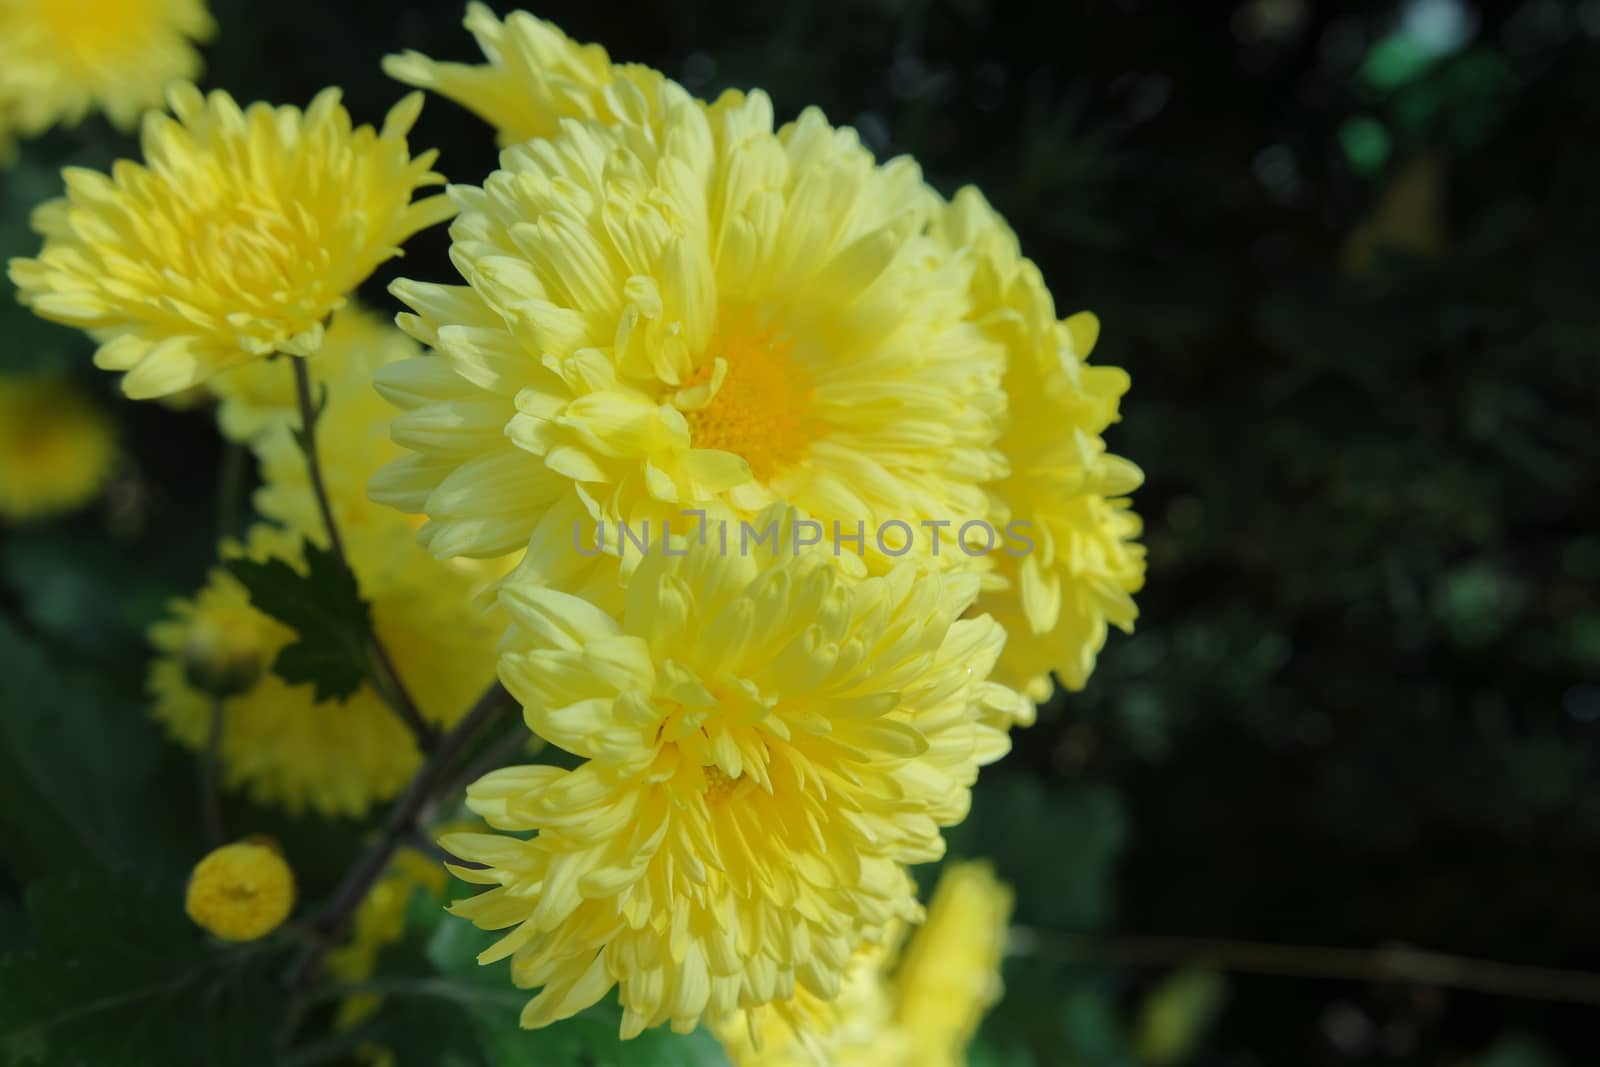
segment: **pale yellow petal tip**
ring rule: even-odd
[[[275,931],[290,915],[296,898],[293,873],[274,843],[260,839],[250,839],[219,847],[202,859],[192,872],[186,894],[186,913],[196,924],[223,941],[242,942],[258,940]]]
[[[411,131],[423,110],[425,95],[419,90],[407,94],[392,107],[386,116],[380,135],[385,138],[397,137],[402,139]]]
[[[1089,356],[1098,340],[1100,331],[1100,321],[1093,312],[1083,311],[1068,317],[1064,323],[1072,339],[1076,356],[1081,360]]]
[[[206,109],[206,97],[194,83],[184,78],[168,83],[163,95],[172,114],[187,123]],[[221,89],[215,92],[225,94]],[[152,117],[159,117],[156,113]]]
[[[436,63],[424,54],[413,50],[408,50],[401,53],[386,55],[381,62],[383,73],[389,78],[402,84],[422,89],[437,89]]]

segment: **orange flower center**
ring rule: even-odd
[[[702,768],[707,783],[704,795],[707,803],[716,803],[724,800],[731,796],[741,779],[737,777],[729,777],[718,765],[712,764]]]
[[[801,460],[821,429],[811,412],[814,384],[809,370],[793,357],[793,341],[745,315],[726,316],[700,368],[682,389],[692,395],[698,386],[714,391],[708,401],[689,399],[684,414],[689,424],[692,448],[731,452],[746,459],[755,478],[764,483]]]

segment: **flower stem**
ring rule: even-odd
[[[295,378],[298,405],[301,418],[304,452],[313,493],[321,514],[331,549],[340,561],[347,564],[345,551],[332,510],[330,498],[327,492],[316,442],[316,425],[319,418],[319,409],[313,398],[308,359],[292,356],[290,360]]]
[[[213,695],[210,711],[206,751],[202,762],[201,785],[202,812],[209,845],[214,848],[223,844],[226,839],[221,807],[221,792],[220,781],[221,755],[225,720],[223,699]]]
[[[341,565],[349,569],[349,563],[333,512],[322,469],[316,439],[316,426],[319,416],[318,406],[313,397],[308,360],[302,357],[289,356],[293,369],[302,428],[301,442],[307,465],[312,490],[327,533],[330,547]],[[369,644],[369,653],[377,690],[410,730],[422,752],[430,752],[439,741],[438,732],[424,720],[381,640],[374,633]]]
[[[397,848],[419,829],[420,819],[449,779],[451,767],[515,702],[498,682],[490,687],[461,721],[441,739],[390,810],[376,839],[348,871],[315,924],[320,939],[307,948],[290,972],[290,984],[296,991],[304,991],[319,978],[328,948],[343,935],[355,911],[387,867]]]
[[[1401,944],[1370,949],[1270,943],[1207,938],[1121,935],[1080,935],[1013,926],[1009,934],[1010,954],[1075,963],[1095,960],[1122,966],[1172,968],[1199,965],[1244,974],[1373,983],[1405,984],[1475,992],[1492,996],[1600,1006],[1600,974],[1522,965],[1439,953]]]

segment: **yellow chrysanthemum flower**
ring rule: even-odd
[[[925,918],[896,967],[896,950],[903,930],[896,930],[887,941],[863,948],[852,962],[839,997],[825,1002],[802,992],[795,1000],[769,1012],[736,1012],[718,1023],[715,1030],[734,1067],[958,1067],[984,1013],[1001,997],[999,970],[1013,896],[984,863],[961,863],[945,869]]]
[[[122,386],[131,398],[152,398],[179,392],[227,368],[279,352],[309,357],[323,344],[324,321],[378,265],[400,253],[400,245],[418,230],[447,218],[453,210],[444,196],[411,201],[416,189],[443,182],[431,169],[434,151],[412,160],[405,139],[420,110],[421,96],[415,93],[391,110],[382,131],[353,126],[336,90],[324,90],[306,111],[257,103],[242,111],[225,92],[204,97],[192,85],[179,84],[167,94],[176,118],[152,112],[142,129],[145,164],[120,161],[109,176],[78,168],[64,171],[68,195],[37,210],[33,225],[46,241],[37,259],[13,260],[10,273],[23,301],[43,317],[88,330],[101,344],[95,362],[104,369],[128,372]]]
[[[203,65],[194,44],[211,39],[216,27],[203,0],[0,0],[0,107],[10,106],[23,133],[32,136],[58,123],[77,123],[92,110],[101,110],[119,128],[132,129],[145,111],[160,106],[164,89],[171,81],[196,79]]]
[[[76,385],[62,379],[0,376],[0,519],[29,520],[64,513],[81,507],[97,494],[111,470],[117,455],[114,426],[104,412]]]
[[[730,94],[709,109],[659,75],[636,70],[606,88],[616,121],[563,124],[557,136],[509,149],[483,188],[451,187],[462,214],[453,227],[454,258],[467,286],[398,282],[393,291],[417,311],[399,323],[439,355],[383,368],[378,383],[405,412],[394,423],[395,440],[415,453],[374,481],[375,497],[429,517],[421,535],[437,555],[493,556],[522,548],[536,528],[549,537],[530,551],[529,566],[548,579],[574,557],[572,524],[548,522],[577,488],[593,520],[684,525],[681,511],[720,503],[747,517],[780,500],[847,538],[865,532],[860,554],[880,573],[912,535],[917,561],[955,569],[973,564],[953,543],[955,526],[990,515],[983,484],[1005,470],[994,446],[1004,405],[1002,350],[970,322],[969,265],[922,234],[938,203],[909,159],[878,166],[851,130],[833,130],[815,110],[777,132],[766,96]],[[929,551],[929,523],[948,522],[942,554]]]
[[[974,188],[962,189],[937,222],[935,235],[951,248],[968,249],[978,263],[973,276],[974,320],[1006,350],[1007,428],[1000,441],[1010,473],[991,486],[1008,521],[1022,524],[1032,548],[1021,555],[995,554],[996,571],[1006,584],[980,598],[978,610],[989,612],[1007,628],[1008,640],[996,677],[1040,702],[1050,696],[1052,671],[1069,688],[1082,689],[1106,640],[1108,623],[1130,631],[1138,614],[1132,595],[1143,586],[1146,552],[1135,541],[1143,529],[1126,496],[1142,483],[1143,474],[1133,463],[1107,452],[1101,434],[1118,419],[1118,403],[1130,382],[1120,368],[1089,365],[1087,358],[1099,331],[1093,315],[1080,314],[1058,323],[1052,298],[1034,264],[1021,256],[1016,236]]]
[[[580,598],[531,583],[512,582],[500,595],[514,622],[499,663],[502,682],[523,704],[533,733],[584,760],[577,768],[515,767],[492,773],[469,789],[469,807],[501,832],[539,831],[531,840],[500,834],[451,834],[440,843],[478,868],[452,868],[461,879],[494,887],[452,909],[485,928],[510,931],[480,961],[511,958],[515,983],[544,989],[524,1010],[523,1025],[536,1028],[583,1010],[619,985],[624,1038],[666,1021],[681,1031],[734,1010],[792,997],[798,987],[831,999],[855,950],[916,910],[903,865],[936,859],[944,848],[939,829],[964,818],[978,767],[1004,755],[1009,742],[989,711],[1021,698],[985,680],[1004,637],[986,617],[952,622],[977,593],[974,574],[927,576],[909,563],[876,578],[847,579],[825,550],[739,554],[688,539],[652,552],[630,578],[624,609],[615,618]],[[792,525],[796,516],[776,506],[762,517]]]
[[[966,313],[990,341],[1005,347],[1007,432],[999,447],[1005,460],[986,469],[1000,503],[989,517],[994,527],[1013,519],[1032,551],[988,554],[1001,573],[983,604],[1013,632],[999,675],[1041,701],[1049,695],[1051,671],[1074,689],[1084,685],[1105,638],[1107,623],[1130,629],[1137,613],[1130,596],[1142,586],[1145,555],[1134,542],[1142,530],[1125,497],[1143,477],[1131,463],[1106,453],[1100,434],[1117,416],[1117,401],[1128,386],[1125,372],[1085,362],[1097,329],[1091,316],[1056,322],[1051,298],[1034,265],[1021,257],[1015,236],[973,189],[932,215],[930,232],[947,253],[974,260]],[[562,119],[581,119],[626,128],[642,122],[637,88],[650,100],[650,81],[642,68],[610,64],[601,48],[573,43],[555,27],[519,11],[501,23],[483,5],[473,4],[466,19],[488,62],[471,66],[434,62],[414,53],[391,58],[386,68],[398,79],[456,100],[497,127],[504,143],[559,136]],[[467,468],[433,499],[430,479],[397,469],[379,487],[395,505],[429,512],[436,552],[482,552],[494,538],[473,536],[474,531],[506,532],[528,521],[511,506],[502,507],[489,522],[470,485],[480,470]],[[524,511],[539,512],[551,490],[543,484],[524,499]],[[785,439],[788,420],[759,420],[768,438]],[[571,505],[558,495],[557,506],[569,510],[548,527],[567,532]],[[446,471],[461,465],[439,458],[439,449],[421,451]],[[516,462],[506,458],[483,471],[511,472]],[[708,109],[714,118],[737,99],[733,97]],[[445,409],[436,405],[431,419],[441,420]]]
[[[222,764],[229,787],[247,787],[258,801],[329,815],[361,815],[374,803],[392,797],[415,772],[420,758],[411,734],[376,691],[365,685],[346,702],[316,702],[311,685],[290,686],[267,668],[293,632],[254,609],[242,584],[218,567],[195,598],[173,604],[173,617],[152,627],[151,640],[157,651],[147,681],[155,714],[177,741],[197,751],[207,745],[213,699],[192,678],[193,651],[226,633],[233,662],[251,659],[261,666],[254,686],[223,702]],[[385,538],[349,537],[346,546],[363,595],[371,601],[374,625],[425,719],[447,727],[463,714],[493,678],[497,623],[470,604],[482,587],[474,576],[435,562],[409,544],[404,530]],[[278,558],[301,567],[300,536],[272,526],[257,525],[242,550],[252,559]]]
[[[503,23],[486,4],[469,2],[465,24],[488,59],[487,64],[472,65],[434,61],[415,51],[386,58],[383,70],[398,81],[415,87],[429,89],[468,108],[497,128],[502,145],[556,135],[562,118],[593,118],[609,121],[616,117],[615,102],[604,93],[618,72],[600,45],[578,45],[552,24],[522,11],[512,12]]]
[[[219,847],[202,859],[192,872],[186,894],[186,911],[190,918],[205,930],[223,940],[239,942],[258,940],[276,930],[291,913],[295,898],[295,885],[292,872],[276,846],[255,840],[247,840]]]

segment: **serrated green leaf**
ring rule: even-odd
[[[296,631],[297,640],[282,648],[273,665],[274,672],[290,685],[312,684],[317,701],[346,700],[371,676],[370,645],[372,634],[371,606],[362,598],[354,575],[331,550],[303,542],[304,574],[280,558],[263,561],[236,559],[228,561],[228,570],[248,589],[254,607]]]

